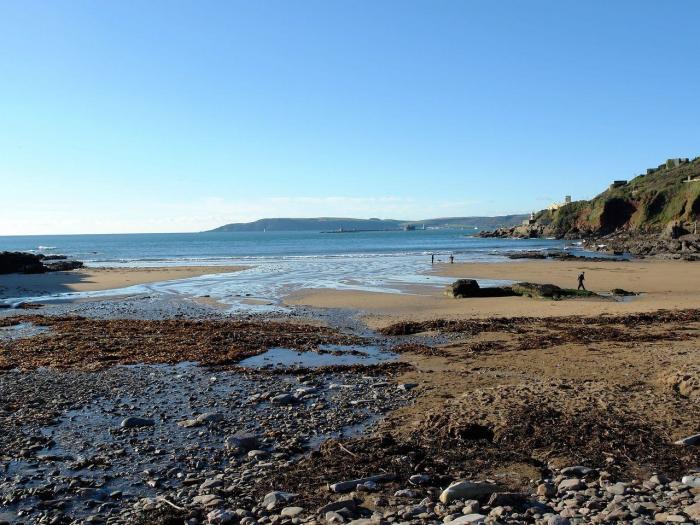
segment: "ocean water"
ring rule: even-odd
[[[502,261],[506,252],[521,250],[540,250],[563,248],[579,251],[576,247],[567,247],[563,241],[536,239],[521,240],[475,238],[470,230],[434,230],[340,233],[282,232],[82,235],[0,237],[0,250],[40,252],[46,254],[63,254],[95,267],[150,267],[180,265],[242,265],[250,267],[244,271],[124,288],[119,293],[180,294],[195,296],[207,295],[229,305],[232,309],[265,310],[278,309],[281,298],[289,293],[306,288],[324,288],[381,291],[396,293],[418,293],[416,285],[428,287],[443,286],[452,280],[430,274],[430,255],[435,254],[437,262],[447,262],[449,255],[453,255],[456,262],[479,261]],[[115,291],[53,295],[54,300],[114,295]],[[482,285],[502,284],[494,281],[482,281]]]

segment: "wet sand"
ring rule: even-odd
[[[347,308],[364,311],[366,323],[375,328],[401,319],[422,320],[440,318],[450,318],[508,316],[532,316],[589,315],[646,312],[662,309],[700,308],[700,264],[678,261],[592,262],[546,261],[529,261],[525,262],[443,264],[434,266],[433,274],[456,278],[495,279],[555,284],[562,287],[575,287],[577,275],[584,270],[586,274],[586,285],[591,291],[607,293],[615,287],[642,294],[625,301],[604,300],[599,298],[553,301],[515,297],[456,299],[445,296],[441,288],[424,286],[411,288],[408,294],[400,294],[339,290],[303,290],[286,297],[285,302],[290,305],[302,305],[320,308]]]
[[[18,297],[33,297],[60,293],[96,291],[122,288],[135,285],[190,278],[206,275],[237,272],[247,268],[242,266],[183,266],[179,267],[129,268],[88,268],[66,272],[53,272],[33,275],[17,274],[0,275],[0,299]]]

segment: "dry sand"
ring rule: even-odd
[[[240,266],[183,266],[179,267],[130,268],[88,268],[66,272],[54,272],[30,275],[16,274],[0,275],[0,298],[28,297],[70,292],[81,292],[116,289],[141,284],[190,278],[205,275],[236,272],[247,268]]]
[[[285,298],[288,304],[327,308],[345,308],[363,310],[369,326],[377,327],[402,319],[421,320],[439,318],[514,316],[596,315],[603,313],[627,313],[671,309],[700,307],[700,264],[680,261],[650,261],[627,262],[531,261],[522,262],[442,264],[435,267],[434,274],[457,278],[476,278],[551,283],[564,287],[575,287],[578,273],[585,271],[587,288],[597,292],[608,292],[613,288],[621,288],[643,294],[623,302],[598,299],[575,299],[559,301],[533,299],[517,297],[458,299],[448,297],[435,287],[414,287],[409,294],[397,294],[355,291],[315,290],[303,290]]]

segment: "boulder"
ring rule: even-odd
[[[285,405],[297,403],[298,399],[291,394],[281,394],[276,396],[275,396],[270,399],[271,403],[279,405]]]
[[[446,525],[456,525],[477,524],[481,524],[485,522],[486,516],[482,514],[474,513],[461,516],[453,520],[446,522]]]
[[[700,434],[695,434],[679,440],[673,443],[676,445],[683,446],[691,446],[700,445]]]
[[[561,474],[565,476],[586,476],[590,474],[596,474],[596,470],[591,468],[579,465],[574,466],[566,467],[561,470]]]
[[[559,483],[558,488],[558,493],[563,493],[569,491],[573,491],[580,490],[586,486],[577,478],[570,478],[564,480]]]
[[[452,484],[442,492],[439,499],[444,504],[448,504],[456,500],[474,499],[491,494],[498,491],[498,486],[493,484],[464,481],[459,481]]]
[[[280,515],[285,517],[294,518],[298,516],[302,513],[304,512],[304,508],[300,507],[292,506],[288,507],[286,507],[282,509]]]
[[[155,426],[155,421],[152,419],[137,417],[128,417],[121,421],[120,428],[135,428],[151,426]]]
[[[328,503],[322,507],[318,509],[317,514],[324,516],[328,512],[334,512],[345,508],[350,510],[353,513],[357,506],[357,504],[354,499],[351,498],[347,499],[343,499],[336,501]]]
[[[696,488],[700,488],[700,475],[687,475],[682,477],[682,483],[690,487]]]
[[[262,502],[262,506],[270,510],[281,503],[285,503],[289,502],[293,500],[298,496],[297,494],[279,491],[274,491],[265,495]]]
[[[236,515],[229,511],[220,509],[215,509],[207,514],[207,522],[211,524],[225,524],[234,523]]]
[[[257,435],[248,433],[237,433],[227,437],[225,441],[225,445],[226,449],[241,452],[246,452],[255,449],[259,446],[259,438]]]
[[[475,297],[479,295],[480,287],[477,281],[473,279],[459,279],[450,285],[448,285],[445,291],[446,295],[457,298]]]
[[[331,490],[336,493],[341,493],[353,491],[359,485],[369,482],[378,483],[391,480],[395,477],[393,474],[381,474],[352,480],[339,482],[335,483],[330,486]]]
[[[481,288],[476,280],[470,279],[459,279],[452,284],[447,286],[445,290],[445,294],[450,297],[459,298],[486,297],[501,297],[514,296],[513,290],[509,286],[495,287],[489,287]]]
[[[696,521],[700,521],[700,501],[684,508],[684,512],[692,519]]]

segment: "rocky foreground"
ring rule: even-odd
[[[254,504],[227,508],[225,502],[232,503],[229,492],[220,479],[207,480],[200,487],[200,495],[194,498],[205,508],[207,523],[239,523],[243,525],[319,523],[362,525],[397,523],[415,524],[444,523],[448,525],[526,523],[557,525],[584,523],[630,523],[637,525],[660,523],[694,524],[700,519],[700,472],[694,472],[677,481],[671,481],[663,476],[655,475],[645,481],[611,482],[609,473],[580,466],[571,466],[554,473],[552,477],[535,481],[536,489],[531,492],[506,492],[493,482],[456,481],[443,489],[434,485],[430,476],[417,474],[393,486],[401,487],[387,495],[381,484],[393,481],[393,476],[384,474],[357,480],[342,481],[330,485],[329,492],[337,495],[321,508],[311,509],[295,505],[298,494],[281,491],[270,492]],[[155,512],[159,507],[171,514],[174,509],[185,523],[201,523],[198,513],[158,499],[145,499],[136,506]]]
[[[700,450],[698,432],[700,310],[681,310],[616,316],[470,319],[395,323],[370,337],[306,322],[219,319],[202,321],[85,318],[72,315],[21,315],[3,318],[0,334],[0,523],[231,524],[254,525],[433,523],[553,523],[693,523],[698,521]],[[282,344],[300,356],[356,355],[356,366],[252,368],[246,362]],[[402,361],[363,365],[372,344],[386,347]]]

